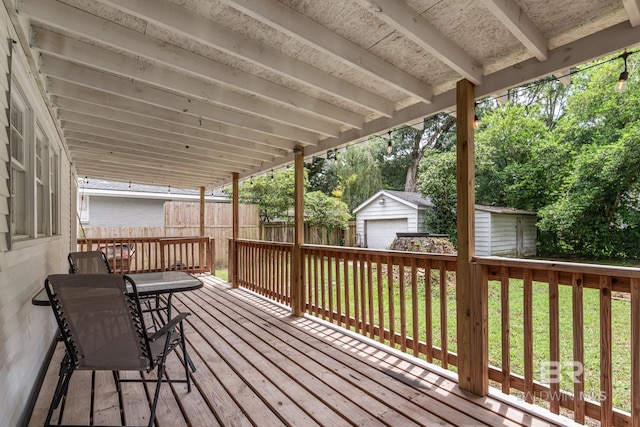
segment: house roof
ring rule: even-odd
[[[43,97],[50,107],[79,176],[115,180],[126,174],[133,182],[164,186],[216,188],[230,183],[234,172],[242,179],[292,163],[294,147],[303,146],[305,157],[317,156],[403,124],[414,125],[434,113],[454,110],[456,82],[464,78],[475,84],[475,99],[501,95],[504,90],[550,74],[565,77],[573,66],[640,44],[640,2],[636,0],[444,0],[135,0],[24,0],[5,3]]]
[[[78,180],[81,194],[88,196],[119,197],[171,200],[199,200],[200,196],[199,190],[155,186],[131,183],[93,179],[83,179]],[[220,190],[206,192],[205,197],[205,201],[229,201],[229,198],[223,194]]]
[[[422,209],[433,205],[430,199],[424,197],[419,193],[389,190],[381,190],[376,193],[354,209],[354,213],[356,213],[381,197],[385,196],[395,200],[414,209]]]

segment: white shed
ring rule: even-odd
[[[425,213],[432,205],[430,200],[417,193],[387,190],[381,190],[368,199],[355,209],[356,219],[356,240],[359,245],[374,249],[387,249],[398,233],[428,233],[424,226]],[[535,213],[511,208],[475,205],[475,226],[476,256],[496,256],[517,257],[534,256],[536,252],[536,241],[537,233]]]
[[[389,247],[398,232],[427,232],[424,228],[424,210],[432,205],[430,200],[417,193],[387,190],[381,190],[365,201],[354,210],[356,217],[356,240],[361,246],[376,249],[384,249]]]
[[[475,205],[475,247],[477,256],[494,256],[517,257],[536,256],[537,220],[535,212],[508,208],[491,206]]]

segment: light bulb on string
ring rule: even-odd
[[[615,88],[616,91],[621,93],[625,91],[627,87],[627,83],[629,75],[628,73],[627,64],[627,59],[630,54],[628,52],[624,52],[620,57],[623,58],[624,62],[624,69],[621,73],[617,82]]]
[[[393,131],[389,130],[388,133],[387,153],[390,154],[391,154],[393,150],[392,141],[392,132]]]

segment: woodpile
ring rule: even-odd
[[[453,245],[448,239],[439,237],[396,237],[389,248],[389,249],[393,250],[430,253],[445,254],[456,254],[456,251]]]

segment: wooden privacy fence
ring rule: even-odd
[[[588,418],[599,421],[603,425],[630,425],[633,418],[640,419],[640,273],[638,269],[542,261],[529,261],[501,258],[476,258],[472,265],[478,273],[479,286],[488,293],[489,363],[485,371],[493,385],[528,402],[540,404],[555,413],[563,413],[582,423]],[[306,312],[455,371],[458,363],[456,349],[456,256],[311,245],[302,245]],[[290,285],[292,244],[238,240],[238,284],[280,302],[290,303]]]
[[[120,273],[132,273],[161,271],[180,270],[192,273],[215,272],[213,241],[207,237],[178,237],[122,238],[112,237],[106,238],[78,239],[78,251],[92,251],[99,250],[104,252],[113,272]]]
[[[305,223],[304,230],[304,241],[310,244],[337,246],[355,246],[355,221],[351,221],[346,229],[311,226]],[[285,242],[292,243],[294,240],[294,224],[283,222],[270,222],[268,223],[260,222],[260,232],[261,240],[277,242]]]

